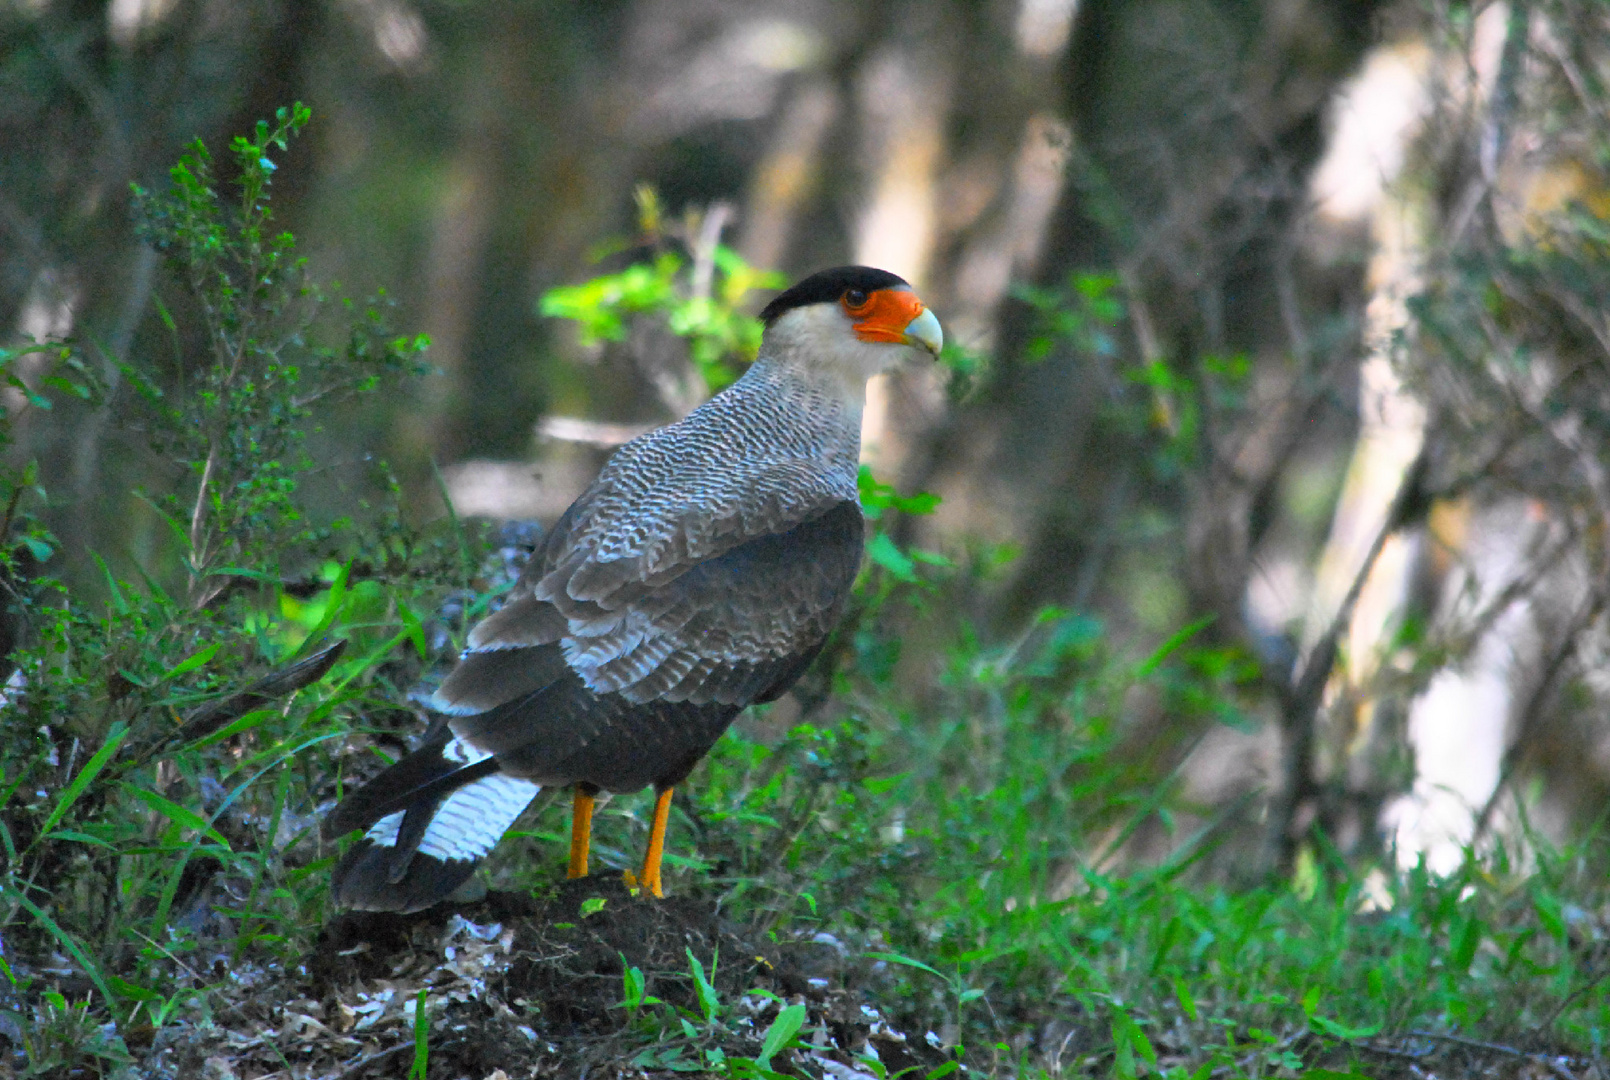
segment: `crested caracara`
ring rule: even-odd
[[[419,747],[344,800],[323,822],[326,838],[366,830],[333,871],[333,894],[344,907],[410,912],[444,899],[461,884],[543,786],[574,787],[570,877],[585,875],[594,796],[656,786],[658,797],[639,883],[660,896],[660,863],[671,794],[744,707],[780,697],[811,663],[841,614],[863,555],[863,520],[856,487],[865,380],[897,363],[910,345],[938,354],[942,338],[939,322],[898,276],[862,266],[820,271],[777,296],[761,313],[765,329],[757,360],[738,381],[684,418],[623,445],[547,535],[501,609],[473,627],[460,661],[435,694],[433,708],[444,716]]]

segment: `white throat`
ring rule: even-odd
[[[842,401],[859,418],[864,403],[867,379],[897,366],[906,357],[907,347],[899,344],[862,341],[855,334],[851,318],[835,303],[821,303],[793,309],[778,317],[766,331],[759,358],[783,364]]]

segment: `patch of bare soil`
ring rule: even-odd
[[[347,914],[328,925],[315,952],[297,972],[265,981],[245,999],[216,1014],[214,1026],[175,1026],[158,1033],[140,1065],[145,1076],[191,1080],[261,1080],[268,1077],[368,1080],[408,1076],[415,1060],[415,1009],[423,990],[429,1033],[429,1079],[510,1080],[540,1076],[594,1080],[687,1070],[708,1062],[711,1048],[729,1057],[758,1057],[766,1029],[784,1005],[807,1006],[800,1037],[811,1049],[785,1051],[771,1061],[776,1071],[859,1080],[873,1075],[858,1057],[876,1057],[892,1075],[908,1068],[920,1076],[950,1060],[928,1030],[897,1031],[869,1003],[864,988],[874,969],[831,938],[775,942],[726,921],[711,901],[677,895],[659,901],[633,896],[616,875],[601,875],[564,883],[544,902],[502,893],[470,906],[406,916]],[[719,1024],[705,1024],[690,953],[714,985],[720,1005]],[[627,1010],[624,975],[632,967],[642,972],[644,994],[665,1003]],[[695,1021],[689,1029],[670,1013],[674,1008]]]
[[[494,894],[475,904],[406,916],[347,914],[327,925],[313,954],[293,971],[237,969],[212,998],[210,1022],[176,1021],[142,1038],[129,1032],[137,1076],[161,1080],[376,1080],[408,1077],[416,1061],[415,1010],[424,992],[429,1080],[523,1080],[534,1077],[603,1080],[702,1071],[718,1057],[757,1058],[768,1026],[786,1005],[805,1006],[800,1048],[782,1051],[769,1064],[777,1072],[823,1080],[875,1080],[874,1058],[885,1076],[923,1077],[955,1066],[926,1019],[935,1006],[903,998],[892,971],[828,936],[779,940],[724,919],[716,902],[691,895],[655,900],[633,896],[616,875],[565,882],[540,903],[522,895]],[[1320,1045],[1310,1031],[1281,1046],[1343,1075],[1389,1080],[1480,1077],[1496,1080],[1608,1080],[1596,1063],[1540,1040],[1503,1043],[1420,1031]],[[1002,1044],[970,1050],[957,1075],[1107,1076],[1115,1067],[1110,1031],[1070,998],[986,1002]],[[1158,1023],[1149,1030],[1162,1069],[1200,1064],[1189,1032]],[[706,1023],[690,954],[713,984],[720,1008],[716,1023]],[[643,996],[660,1001],[627,1008],[626,971],[641,971]],[[1241,1068],[1266,1070],[1265,1051],[1253,1048]]]

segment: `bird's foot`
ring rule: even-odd
[[[624,870],[623,875],[624,882],[633,896],[638,896],[645,892],[656,898],[663,898],[662,884],[656,875],[655,880],[640,879],[638,874],[630,870]]]

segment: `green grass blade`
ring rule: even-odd
[[[414,1042],[414,1055],[409,1074],[409,1080],[426,1080],[429,1054],[428,1036],[429,1024],[427,1009],[427,990],[421,987],[416,1000],[413,1030]]]
[[[167,681],[200,667],[210,662],[220,649],[221,643],[215,642],[183,660],[161,676],[159,681]]]
[[[287,662],[294,662],[303,658],[324,638],[346,605],[346,597],[352,565],[351,560],[341,565],[330,585],[325,609],[319,622],[306,636]]]
[[[40,830],[41,834],[48,833],[60,822],[67,812],[110,761],[129,731],[127,724],[120,721],[112,726],[105,741],[74,778],[65,790]]]
[[[1135,668],[1134,675],[1136,679],[1143,679],[1151,674],[1171,655],[1191,639],[1216,620],[1217,616],[1209,614],[1187,625],[1172,635]]]
[[[865,954],[870,958],[898,964],[921,970],[929,973],[948,983],[948,978],[934,968],[920,961],[893,952],[870,952]]]
[[[715,987],[707,976],[703,966],[693,954],[690,947],[685,949],[693,976],[700,1006],[706,1022],[713,1022],[719,1009],[719,999]]]
[[[126,782],[120,782],[119,786],[128,794],[143,802],[155,812],[182,826],[206,836],[226,849],[231,849],[228,841],[202,816],[153,792]]]
[[[87,955],[76,940],[55,922],[53,918],[17,889],[0,885],[0,895],[9,894],[47,930],[79,964],[103,996],[109,1009],[116,1016],[116,1000],[97,963]]]

